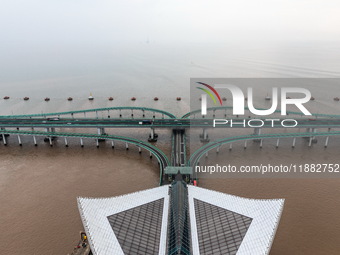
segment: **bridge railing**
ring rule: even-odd
[[[147,112],[158,113],[173,119],[177,117],[176,116],[166,111],[152,108],[144,107],[110,107],[106,108],[99,108],[83,110],[71,111],[60,112],[48,113],[31,114],[13,115],[4,115],[0,116],[0,118],[20,118],[41,117],[56,116],[67,115],[71,115],[85,113],[93,112],[110,111],[133,110],[139,110],[143,112]]]

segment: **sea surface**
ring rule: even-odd
[[[190,110],[190,78],[340,78],[340,43],[309,42],[248,45],[244,44],[201,44],[197,43],[172,45],[139,42],[125,45],[60,45],[36,47],[29,45],[1,49],[0,68],[0,115],[8,115],[55,112],[117,106],[142,106],[166,110],[180,117]],[[40,139],[36,148],[29,137],[23,137],[23,147],[18,146],[16,137],[10,137],[8,146],[0,146],[0,234],[2,254],[70,254],[79,239],[79,231],[83,230],[77,207],[76,197],[111,197],[154,187],[159,184],[159,169],[155,159],[149,159],[147,151],[139,155],[137,147],[125,151],[125,144],[117,144],[114,151],[107,142],[97,149],[93,140],[85,141],[85,147],[81,148],[78,140],[71,140],[67,149],[58,139],[52,148]],[[273,255],[318,254],[339,254],[340,221],[338,216],[340,208],[340,177],[319,179],[315,178],[272,178],[240,179],[218,178],[200,179],[199,186],[235,195],[253,198],[285,198],[286,202],[280,224],[271,251]],[[210,161],[221,163],[250,164],[265,162],[327,162],[340,163],[340,148],[339,139],[331,139],[329,147],[325,150],[321,139],[309,149],[303,140],[299,141],[295,150],[291,150],[291,141],[283,141],[277,151],[271,143],[264,143],[262,151],[253,143],[245,152],[241,143],[231,152],[224,148],[218,155],[211,153]],[[308,103],[308,109],[315,113],[340,114],[340,102],[333,101],[333,97],[340,97],[340,90],[336,83],[309,85],[315,100]],[[160,138],[155,145],[170,155],[171,130],[156,130]],[[135,137],[147,141],[148,131],[130,129],[122,130],[110,129],[109,133]],[[258,106],[267,107],[263,99],[268,90],[259,87],[255,100]],[[211,133],[211,139],[232,135],[227,132],[215,136]],[[51,97],[49,102],[44,101],[44,97]],[[26,96],[30,97],[29,102],[22,99]],[[87,99],[91,92],[93,101]],[[73,97],[73,101],[67,101],[67,97]],[[131,97],[136,97],[137,101],[130,101]],[[82,132],[97,132],[87,129]],[[4,101],[3,96],[11,96]],[[175,97],[182,97],[180,102]],[[109,101],[111,95],[115,100]]]

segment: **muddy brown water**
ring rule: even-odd
[[[10,255],[23,254],[66,254],[71,252],[79,237],[79,231],[83,229],[77,208],[76,197],[80,196],[93,197],[104,197],[115,196],[155,187],[159,185],[159,172],[156,159],[150,159],[147,152],[139,154],[137,149],[132,147],[127,152],[122,143],[112,150],[109,143],[96,149],[94,141],[87,141],[84,148],[80,148],[78,141],[70,142],[70,147],[65,148],[60,140],[53,148],[41,141],[37,147],[33,147],[33,142],[26,139],[22,147],[17,146],[16,138],[12,137],[7,147],[0,145],[0,227],[1,253]],[[339,238],[340,234],[340,222],[339,218],[340,204],[340,178],[318,179],[296,179],[292,178],[280,179],[241,179],[213,178],[200,180],[199,185],[206,188],[240,196],[254,198],[285,198],[286,202],[280,224],[270,254],[276,255],[297,254],[339,254],[340,248]],[[293,151],[285,145],[277,151],[268,145],[260,153],[256,145],[250,145],[246,151],[235,145],[232,153],[222,149],[219,154],[210,153],[209,161],[225,163],[226,155],[230,156],[243,152],[233,160],[237,164],[244,158],[252,162],[270,159],[273,163],[281,157],[309,160],[319,158],[328,161],[339,161],[339,149],[334,143],[326,151],[319,143],[308,150],[301,144]],[[160,142],[163,148],[167,146],[165,142]]]

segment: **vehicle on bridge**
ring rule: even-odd
[[[151,120],[143,120],[138,123],[141,125],[150,125],[154,122]]]

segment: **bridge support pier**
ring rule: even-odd
[[[306,128],[306,131],[307,133],[311,133],[311,136],[310,136],[304,138],[309,139],[309,146],[308,144],[309,148],[313,143],[317,143],[317,141],[316,137],[312,135],[314,133],[318,130],[315,128]]]
[[[150,152],[150,158],[152,158],[152,152]]]
[[[105,133],[105,129],[103,128],[97,128],[98,135],[103,136],[108,135]],[[99,141],[97,142],[101,142],[105,141],[105,138],[101,138],[97,139]]]
[[[96,147],[99,148],[99,139],[96,139]]]
[[[158,134],[156,134],[154,128],[151,128],[151,130],[148,141],[151,142],[156,142],[157,140]]]
[[[68,142],[66,137],[64,138],[65,142],[65,147],[68,147]]]
[[[263,139],[260,139],[260,149],[262,149],[263,145]]]
[[[20,146],[22,146],[22,144],[21,139],[19,134],[18,137],[18,141]]]
[[[204,133],[200,134],[200,141],[203,142],[209,142],[210,140],[207,132],[207,128],[206,130],[204,127],[203,132]]]
[[[129,146],[127,142],[126,142],[125,146],[126,144],[125,148],[126,146],[126,150],[129,150]]]
[[[280,147],[279,146],[280,138],[279,140],[279,138],[277,139],[276,148]]]
[[[36,138],[37,137],[33,136],[34,145],[37,146],[37,143]]]
[[[143,152],[141,151],[141,147],[138,146],[139,153]]]
[[[83,140],[83,138],[80,138],[81,147],[84,147]]]
[[[2,134],[3,142],[6,147],[7,143],[7,142],[5,134]]]
[[[325,146],[323,147],[327,148],[329,139],[329,136],[326,137]]]
[[[261,135],[261,130],[262,132],[261,128],[257,127],[255,128],[254,129],[254,133],[253,134],[254,136],[258,136]],[[262,139],[256,139],[256,138],[252,140],[255,142],[261,142],[262,144]]]
[[[245,140],[244,147],[245,150],[247,147],[247,140]]]
[[[112,148],[114,148],[114,140],[112,140]]]
[[[49,141],[51,148],[53,146],[52,139],[53,138],[49,137]]]
[[[313,138],[312,135],[309,139],[309,143],[308,146],[311,147]]]
[[[293,140],[292,148],[295,148],[296,141],[296,137],[294,137]]]
[[[230,143],[229,149],[231,152],[232,148],[232,143]]]
[[[220,146],[218,146],[216,150],[217,155],[218,154],[220,150]]]
[[[97,128],[97,131],[98,135],[105,135],[106,133],[105,132],[105,128]]]

